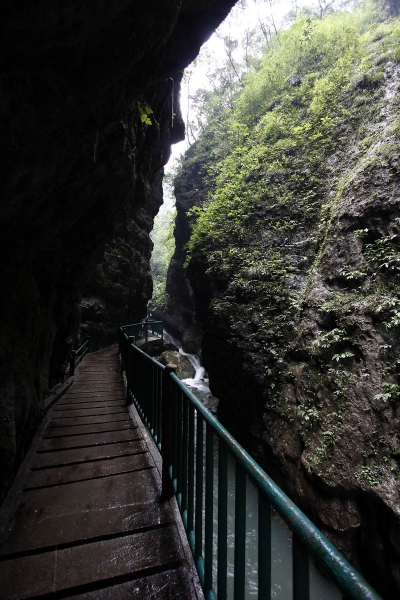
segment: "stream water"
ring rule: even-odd
[[[288,527],[278,514],[273,510],[272,519],[272,590],[271,597],[277,600],[292,600],[292,536]],[[246,494],[246,600],[256,597],[258,592],[257,581],[258,494],[253,485],[247,480]],[[185,353],[180,346],[179,342],[167,333],[165,337],[178,348],[180,353],[188,358],[195,370],[195,374],[193,378],[182,380],[198,398],[209,408],[216,408],[217,400],[211,395],[207,375],[198,356]],[[235,467],[233,458],[228,461],[228,598],[233,598],[234,533],[235,477]],[[313,562],[311,562],[310,571],[310,600],[339,600],[343,597],[338,588],[322,575]],[[217,494],[214,499],[214,516],[215,524],[214,531],[216,532],[218,523]],[[218,455],[216,450],[214,460],[214,474],[218,472]],[[215,549],[217,545],[216,538],[214,544]]]

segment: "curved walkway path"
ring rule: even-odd
[[[73,384],[48,412],[21,467],[14,485],[0,512],[0,599],[51,598],[72,598],[89,600],[126,599],[202,598],[202,594],[181,523],[175,500],[160,502],[161,486],[159,456],[134,409],[126,406],[124,382],[119,369],[117,346],[87,355],[77,371]]]

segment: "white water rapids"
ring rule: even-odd
[[[164,330],[164,337],[178,348],[180,354],[189,360],[195,370],[195,374],[193,378],[187,378],[182,380],[195,394],[200,400],[204,400],[205,397],[211,394],[209,387],[209,381],[204,368],[201,364],[199,357],[195,354],[186,353],[182,348],[180,342],[170,334]]]

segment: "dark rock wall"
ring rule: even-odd
[[[147,315],[147,304],[152,294],[153,285],[150,267],[150,258],[153,245],[149,235],[153,225],[153,221],[162,202],[162,187],[163,169],[155,174],[151,187],[148,202],[136,211],[132,217],[128,217],[119,224],[112,240],[106,244],[103,259],[96,266],[93,275],[84,290],[81,302],[81,310],[80,341],[90,336],[90,347],[92,351],[105,347],[115,342],[118,325],[138,322]]]
[[[203,307],[207,310],[211,294],[206,298],[200,298],[198,294],[194,294],[191,282],[186,272],[185,265],[187,253],[185,247],[190,237],[190,217],[188,213],[192,207],[202,205],[206,199],[208,187],[205,183],[202,161],[196,156],[196,143],[186,152],[184,165],[180,176],[175,179],[176,215],[174,234],[176,246],[168,271],[166,286],[169,300],[163,319],[166,327],[177,339],[181,340],[185,351],[197,354],[201,353],[202,332],[201,323],[201,312]],[[199,288],[200,282],[199,273],[196,273],[196,287]],[[196,316],[196,300],[200,319]]]
[[[49,0],[20,8],[17,3],[5,2],[1,10],[2,33],[0,55],[2,96],[0,106],[2,139],[0,160],[2,167],[0,221],[1,266],[0,399],[0,489],[5,489],[41,416],[44,395],[51,381],[58,381],[64,374],[70,349],[75,342],[79,318],[79,302],[82,291],[91,279],[95,266],[102,262],[106,243],[108,255],[112,254],[114,236],[138,238],[136,262],[148,261],[150,244],[137,231],[148,233],[158,200],[150,200],[150,210],[144,209],[151,196],[150,187],[169,155],[169,143],[183,134],[178,115],[175,133],[171,129],[171,113],[162,112],[171,97],[171,77],[179,83],[181,70],[196,56],[200,46],[226,15],[233,0],[177,1],[161,0],[145,3],[122,0],[106,4],[100,1],[56,2]],[[148,268],[143,265],[139,279],[138,297],[149,294]],[[136,282],[128,284],[135,315],[143,311],[144,298],[137,299]],[[137,102],[153,107],[152,126],[142,124]]]
[[[152,226],[153,216],[162,201],[162,191],[158,187],[162,181],[162,171],[160,171],[152,185],[152,190],[149,204],[138,210],[133,218],[128,218],[118,226],[113,238],[106,246],[103,259],[95,268],[94,274],[83,292],[81,303],[81,320],[80,333],[81,339],[90,336],[90,345],[91,351],[115,343],[117,325],[138,322],[146,316],[147,304],[152,292],[152,281],[149,263],[152,247],[149,236]]]
[[[95,350],[115,342],[118,324],[138,322],[147,315],[147,304],[152,294],[152,280],[150,268],[150,258],[153,245],[149,235],[152,229],[154,219],[163,200],[162,189],[163,169],[154,170],[167,162],[170,155],[171,144],[180,141],[184,136],[184,127],[180,112],[179,100],[181,73],[173,79],[169,78],[152,93],[148,93],[156,127],[142,125],[140,139],[136,140],[145,155],[141,162],[147,166],[153,166],[149,174],[143,173],[143,185],[136,195],[136,206],[133,210],[129,207],[118,225],[112,240],[107,243],[102,259],[96,266],[93,276],[84,289],[81,304],[80,340],[90,335],[90,349]]]

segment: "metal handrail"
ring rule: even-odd
[[[88,351],[88,347],[90,339],[89,336],[85,341],[75,352],[75,364],[78,364],[83,358]]]
[[[310,600],[309,554],[347,598],[357,600],[381,600],[379,596],[362,577],[263,470],[220,423],[183,384],[170,367],[165,367],[133,345],[124,330],[120,327],[119,338],[122,363],[126,371],[128,403],[133,401],[163,457],[163,496],[168,497],[175,493],[206,600],[227,598],[227,572],[228,456],[234,457],[235,465],[235,517],[234,600],[242,600],[245,592],[245,547],[246,481],[250,481],[258,491],[258,597],[271,599],[271,506],[283,518],[292,532],[293,541],[292,548],[293,598],[297,600]],[[218,524],[216,552],[214,548],[214,495],[218,498]],[[218,443],[218,477],[214,477],[215,439]]]
[[[161,437],[162,433],[161,414],[161,410],[162,374],[165,367],[146,354],[133,343],[132,336],[127,335],[122,325],[119,330],[119,351],[121,355],[121,368],[125,370],[127,381],[127,404],[134,403],[142,419],[154,440],[160,452],[161,450]]]
[[[145,321],[140,323],[125,325],[120,326],[123,331],[129,336],[135,337],[135,340],[145,340],[147,341],[150,334],[156,337],[163,339],[163,321]]]
[[[81,362],[88,351],[90,338],[88,336],[85,341],[77,350],[73,350],[71,354],[69,372],[69,377],[73,376],[75,371],[75,367]]]

